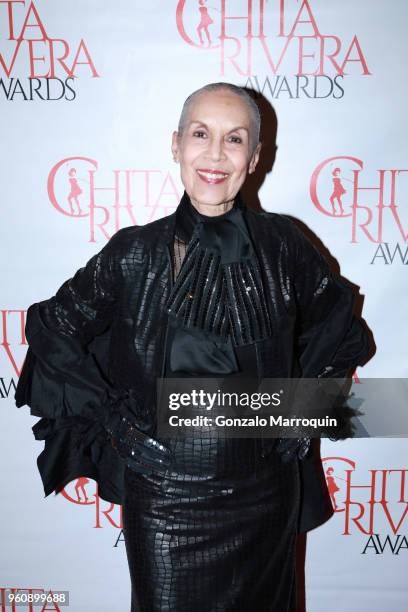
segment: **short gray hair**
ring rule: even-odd
[[[253,151],[259,142],[260,134],[261,118],[260,111],[255,101],[245,88],[226,82],[218,82],[208,84],[190,94],[186,99],[183,105],[178,125],[178,132],[180,136],[184,130],[188,112],[193,101],[201,94],[207,92],[212,92],[222,90],[227,90],[238,96],[245,101],[250,111],[252,123],[252,141]]]

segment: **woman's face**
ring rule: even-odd
[[[211,215],[221,214],[228,208],[227,204],[232,202],[245,180],[247,174],[254,171],[259,158],[260,144],[253,150],[251,139],[251,113],[245,101],[235,94],[226,89],[213,92],[203,92],[191,103],[182,134],[173,133],[172,148],[173,155],[180,164],[181,178],[186,191],[195,207],[204,214]]]

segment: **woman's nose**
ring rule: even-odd
[[[225,156],[223,144],[223,140],[216,138],[209,139],[209,144],[207,154],[212,161],[218,161],[224,158]]]

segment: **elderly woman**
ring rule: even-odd
[[[239,192],[248,174],[255,172],[260,153],[260,113],[253,99],[244,89],[224,82],[205,86],[187,97],[171,146],[185,190],[175,213],[151,223],[122,229],[48,300],[34,304],[28,310],[26,330],[29,348],[16,393],[16,405],[29,404],[32,413],[43,418],[32,428],[37,439],[46,440],[38,462],[46,496],[80,476],[96,479],[100,497],[122,505],[124,534],[132,584],[132,611],[155,612],[249,612],[294,612],[296,608],[295,535],[320,525],[333,514],[327,488],[319,472],[319,462],[307,438],[287,439],[268,447],[258,438],[231,438],[198,430],[189,436],[166,439],[158,437],[156,380],[160,378],[217,377],[230,381],[239,376],[270,378],[343,376],[367,357],[367,338],[363,326],[353,315],[353,291],[329,271],[327,262],[289,219],[277,213],[255,212],[246,206]]]

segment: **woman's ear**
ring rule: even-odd
[[[251,159],[249,165],[248,173],[251,174],[254,172],[259,159],[262,143],[259,142],[256,147],[251,157]]]
[[[171,148],[173,156],[174,161],[177,162],[179,161],[179,154],[178,137],[179,135],[177,131],[173,131],[172,138],[172,143]]]

